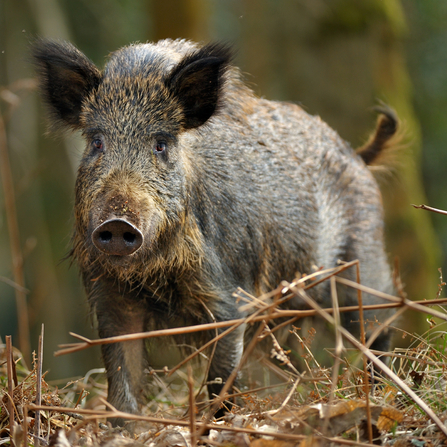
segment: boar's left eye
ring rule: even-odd
[[[103,152],[104,150],[104,144],[102,140],[98,138],[96,139],[94,139],[91,144],[93,149],[98,152]]]
[[[166,151],[167,147],[167,143],[163,141],[157,141],[155,144],[154,148],[154,152],[157,153],[162,153]]]

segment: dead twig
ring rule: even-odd
[[[28,406],[26,405],[24,405],[23,410],[23,421],[22,425],[23,427],[23,447],[27,447],[28,445]]]
[[[202,352],[207,348],[213,344],[217,343],[217,341],[223,338],[244,324],[248,324],[254,321],[259,314],[274,307],[277,307],[278,303],[274,303],[267,306],[267,305],[259,309],[244,319],[234,320],[235,324],[231,325],[227,330],[217,335],[199,348],[180,362],[168,372],[168,377],[170,376],[181,367]],[[213,324],[218,324],[215,320]],[[216,327],[216,333],[217,331],[217,325]],[[295,318],[291,320],[295,320]]]
[[[210,345],[213,344],[213,346],[210,355],[209,355],[205,373],[200,387],[197,393],[197,395],[201,393],[202,389],[206,386],[206,382],[211,365],[213,359],[217,348],[218,332],[215,328],[215,332],[214,343],[207,343],[208,346],[197,349],[189,356],[177,365],[168,373],[168,377],[172,375],[176,370],[186,363],[191,359],[198,355],[205,349]],[[199,300],[202,305],[214,323],[216,322],[215,316],[204,302],[200,298]]]
[[[12,365],[14,362],[13,360],[11,336],[5,336],[6,348],[6,352],[7,372],[8,394],[9,397],[7,406],[9,415],[9,421],[10,439],[13,440],[14,426],[14,415],[13,392],[13,369]]]
[[[294,286],[302,285],[305,290],[311,288],[352,267],[360,261],[356,260],[354,261],[348,262],[338,267],[334,267],[326,269],[322,269],[310,274],[304,275],[300,278],[294,280],[291,284],[292,288]],[[254,298],[247,304],[239,308],[239,311],[244,312],[249,310],[254,307],[261,307],[261,303],[277,295],[280,293],[284,295],[288,292],[288,288],[283,286],[278,288],[259,297],[253,297],[249,294],[241,289],[234,295],[248,302],[248,300],[241,296],[241,292],[249,298]],[[291,294],[282,298],[287,301],[295,295]],[[315,279],[321,276],[323,277],[317,280]]]
[[[343,335],[355,348],[359,350],[387,376],[423,410],[427,415],[438,427],[447,437],[447,428],[430,407],[403,381],[383,362],[379,359],[366,347],[344,328],[340,327],[339,329]],[[318,310],[319,315],[331,324],[335,324],[333,317],[323,309],[314,301],[301,289],[297,288],[292,289],[296,293],[310,306],[316,310]]]
[[[212,405],[204,421],[204,424],[198,432],[197,437],[198,439],[206,429],[205,425],[209,423],[209,422],[216,412],[219,407],[224,401],[227,397],[225,395],[232,385],[237,376],[238,373],[252,352],[258,342],[258,339],[267,324],[264,316],[264,319],[258,328],[249,344],[245,350],[243,355],[238,364],[234,368],[232,372],[226,381],[219,394],[214,400]]]
[[[421,209],[437,213],[444,215],[447,215],[447,211],[435,208],[422,204],[423,205],[418,205],[412,204],[413,207],[417,209]]]
[[[43,353],[44,327],[43,323],[41,329],[41,334],[39,337],[38,354],[36,374],[36,405],[41,406],[41,395],[42,375]],[[34,447],[39,447],[40,443],[40,412],[38,409],[35,414],[35,418],[34,435],[35,435],[34,442]]]
[[[329,400],[328,405],[332,405],[335,395],[335,388],[336,390],[341,355],[344,349],[342,337],[339,328],[341,324],[339,311],[338,306],[338,297],[336,287],[335,277],[330,277],[331,295],[332,303],[334,310],[334,320],[335,324],[334,328],[335,332],[335,359],[334,364],[332,370],[331,391],[329,394]],[[324,422],[322,431],[326,435],[330,420],[328,416]]]
[[[265,414],[268,414],[272,416],[276,414],[281,412],[284,409],[295,392],[298,386],[301,382],[301,377],[298,377],[294,382],[292,387],[284,400],[281,404],[277,409],[266,412]]]
[[[29,294],[30,292],[29,290],[15,283],[15,282],[8,278],[3,276],[0,276],[0,281],[5,283],[18,290],[26,294]]]
[[[412,301],[406,298],[397,297],[381,292],[376,291],[370,288],[344,278],[336,277],[336,281],[345,285],[362,290],[362,291],[393,302],[396,303],[400,303],[398,307],[404,305],[416,311],[430,314],[433,316],[441,319],[447,321],[447,314],[431,309],[428,309],[424,306],[431,305],[445,304],[447,301],[446,299],[442,299],[418,301]],[[372,308],[371,306],[364,306],[364,310],[368,310]],[[383,305],[384,309],[388,305]],[[377,307],[377,309],[382,308],[382,307]]]
[[[93,346],[150,338],[169,336],[211,330],[217,328],[229,327],[238,324],[243,324],[246,320],[243,318],[233,320],[176,328],[129,334],[100,339],[96,339],[92,340],[69,331],[70,335],[83,341],[83,343],[78,343],[64,344],[58,345],[61,349],[53,354],[59,356],[87,349]],[[378,304],[363,306],[363,311],[372,310],[401,307],[403,304],[401,298],[395,297],[357,284],[344,278],[335,277],[337,281],[352,287],[361,287],[364,292],[370,293],[385,299],[394,301],[388,304]],[[447,303],[447,298],[442,299],[418,301],[405,300],[405,305],[415,310],[427,313],[444,320],[447,320],[447,315],[426,307],[428,306],[439,305]],[[316,315],[319,313],[314,310],[277,310],[269,316],[270,320],[289,317],[298,319]],[[347,306],[339,308],[339,312],[351,312],[359,310],[359,306]],[[266,317],[262,315],[258,315],[250,321],[253,323],[261,321]],[[329,314],[333,312],[333,308],[326,308],[325,311]]]
[[[371,411],[369,397],[369,382],[367,360],[366,356],[363,356],[363,374],[364,372],[363,384],[365,397],[366,409],[366,413],[367,417],[366,421],[368,436],[369,443],[373,444],[373,434],[371,416]],[[364,321],[363,304],[362,293],[361,289],[357,289],[357,295],[359,306],[360,332],[360,341],[363,346],[367,345],[366,344],[365,323]],[[361,284],[360,273],[360,266],[359,261],[356,265],[356,280],[357,284]]]
[[[188,377],[189,399],[189,409],[190,431],[190,437],[191,447],[195,447],[197,443],[196,430],[196,408],[194,392],[194,384],[191,366],[188,363]]]

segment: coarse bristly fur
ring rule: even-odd
[[[283,280],[292,280],[297,272],[309,273],[314,266],[330,268],[338,262],[360,259],[362,284],[386,292],[392,292],[392,281],[383,242],[383,223],[380,191],[367,166],[380,156],[396,129],[394,115],[384,114],[370,143],[358,154],[319,118],[310,116],[297,106],[258,98],[241,82],[238,70],[230,64],[231,52],[226,45],[212,44],[201,47],[185,40],[164,40],[154,44],[134,44],[113,53],[102,71],[70,43],[38,39],[31,47],[44,101],[48,104],[53,125],[82,131],[87,144],[78,172],[75,199],[75,226],[73,255],[79,265],[90,304],[96,313],[100,337],[105,337],[160,328],[211,322],[210,311],[217,321],[241,317],[233,292],[239,287],[256,296],[269,291]],[[101,346],[109,382],[109,402],[121,411],[138,412],[141,392],[144,388],[145,346],[142,340]],[[218,342],[208,376],[210,393],[218,393],[221,387],[215,380],[218,376],[225,381],[241,357],[245,330],[241,328]],[[142,245],[131,254],[122,255],[100,248],[92,237],[96,229],[111,221],[126,225],[141,234]],[[331,305],[328,285],[323,283],[308,292],[323,305]],[[338,293],[342,305],[356,304],[357,294],[340,286]],[[357,314],[344,315],[344,326],[358,333]],[[385,350],[389,344],[386,332],[376,340],[374,347]],[[384,321],[386,311],[369,311],[366,319]],[[381,300],[365,294],[363,303],[372,304]],[[295,299],[289,306],[300,309],[305,305]]]

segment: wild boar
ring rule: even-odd
[[[241,317],[233,292],[239,287],[258,296],[276,287],[283,279],[291,281],[297,272],[311,273],[313,266],[330,268],[339,261],[360,260],[362,283],[384,292],[392,292],[392,280],[383,241],[383,214],[379,187],[367,166],[379,156],[396,131],[397,123],[393,113],[385,113],[379,121],[375,136],[358,154],[318,117],[310,116],[297,105],[260,99],[242,82],[238,69],[231,65],[231,50],[224,44],[199,45],[185,40],[164,40],[154,44],[132,44],[113,53],[102,71],[70,43],[38,39],[33,45],[32,52],[44,100],[50,109],[52,126],[81,131],[87,144],[78,172],[75,195],[75,226],[72,255],[78,263],[91,307],[96,313],[100,337],[211,322],[210,312],[218,322]],[[109,385],[108,401],[119,410],[138,413],[141,392],[144,388],[145,343],[141,340],[101,346]],[[243,327],[218,342],[209,371],[209,393],[218,393],[221,387],[214,379],[221,377],[224,383],[241,357],[244,344]],[[322,305],[330,305],[329,287],[325,283],[308,291]],[[341,305],[357,304],[357,292],[340,288]],[[344,325],[354,332],[359,332],[355,314],[344,317]],[[388,337],[385,332],[375,341],[375,348],[387,349]],[[370,311],[366,318],[383,320],[387,312]],[[365,294],[364,302],[369,305],[380,300]]]

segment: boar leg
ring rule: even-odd
[[[133,414],[138,413],[140,400],[144,395],[144,369],[146,365],[146,353],[144,340],[136,340],[127,342],[102,345],[102,354],[107,373],[108,385],[108,402],[119,410]],[[131,333],[141,332],[145,331],[145,321],[146,311],[144,307],[144,302],[118,297],[114,298],[109,295],[106,299],[100,300],[96,306],[99,334],[103,338]],[[112,425],[123,425],[123,419],[112,420]]]
[[[245,325],[243,325],[222,339],[218,341],[211,363],[208,375],[208,384],[207,386],[210,399],[211,399],[220,393],[226,381],[229,377],[234,369],[238,366],[242,356],[244,345],[244,339]]]

